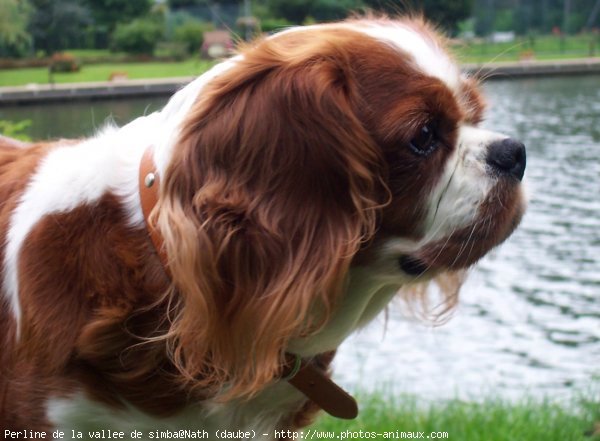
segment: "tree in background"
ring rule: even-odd
[[[246,13],[243,0],[0,0],[0,57],[23,57],[37,51],[49,54],[68,48],[95,48],[120,47],[148,53],[156,44],[149,41],[185,43],[189,50],[200,43],[203,22],[210,22],[218,28],[238,29],[240,16]],[[394,15],[410,12],[423,12],[426,18],[438,24],[451,34],[456,34],[459,29],[485,36],[497,31],[514,31],[519,35],[528,35],[533,39],[535,35],[560,32],[564,35],[600,27],[600,0],[423,0],[418,2],[414,0],[251,0],[252,15],[260,19],[263,31],[272,31],[289,25],[342,19],[354,11],[370,9]],[[114,37],[116,28],[120,28],[119,35]],[[175,28],[182,27],[175,36]],[[136,44],[128,44],[129,39]]]
[[[94,21],[93,34],[94,32],[94,39],[93,46],[97,48],[104,48],[108,47],[110,41],[111,35],[115,30],[118,24],[125,23],[129,23],[133,20],[147,14],[151,8],[152,0],[78,0],[85,3],[91,10]]]
[[[159,22],[150,18],[139,18],[128,23],[118,24],[111,37],[110,49],[114,51],[121,51],[135,54],[151,56],[159,41],[164,36],[164,26]]]
[[[458,24],[462,21],[470,17],[473,9],[473,0],[426,0],[412,3],[401,0],[363,0],[366,6],[376,11],[381,11],[390,14],[399,14],[409,12],[423,13],[427,19],[440,26],[448,32],[454,34],[458,29]]]
[[[458,28],[458,23],[470,17],[473,7],[473,0],[446,0],[442,1],[438,0],[426,0],[421,3],[423,8],[423,12],[428,19],[439,25],[448,32],[452,34],[455,34]]]
[[[476,34],[481,35],[488,35],[495,31],[502,31],[511,30],[520,35],[546,34],[558,30],[564,33],[575,33],[585,29],[589,30],[600,26],[600,0],[475,0],[472,14],[476,20]]]
[[[86,39],[87,29],[92,23],[92,18],[89,10],[81,0],[30,0],[33,11],[29,22],[28,29],[33,39],[34,48],[49,54],[68,48],[80,48]]]
[[[168,0],[167,2],[170,8],[174,9],[185,8],[194,6],[205,3],[208,1],[206,0]]]
[[[174,29],[174,32],[172,38],[173,41],[183,44],[188,54],[192,54],[198,52],[202,46],[205,32],[208,31],[214,30],[214,26],[210,23],[205,22],[193,19],[189,19]]]
[[[314,0],[311,5],[308,16],[316,19],[319,21],[330,21],[342,19],[346,17],[353,12],[362,10],[364,6],[363,0]]]
[[[21,0],[0,0],[0,57],[20,57],[25,55],[31,50],[32,39],[30,35],[27,31],[27,25],[31,11],[31,8],[28,2]]]
[[[261,0],[257,0],[258,5],[264,4],[271,15],[278,18],[284,18],[293,23],[300,24],[311,18],[317,21],[328,21],[342,19],[353,11],[360,11],[366,8],[394,15],[409,11],[414,12],[423,12],[427,18],[452,33],[456,32],[459,22],[469,17],[473,7],[473,0],[426,0],[412,5],[403,0]]]
[[[283,18],[292,23],[300,24],[306,21],[309,17],[317,21],[328,21],[341,19],[345,17],[353,10],[360,10],[364,5],[363,0],[266,0],[265,3],[271,15],[277,18]]]
[[[277,18],[283,18],[292,23],[299,24],[303,22],[307,15],[308,4],[310,0],[267,0],[266,3],[267,10],[270,15]]]
[[[151,0],[82,0],[87,3],[92,12],[94,18],[95,26],[102,27],[106,29],[108,33],[111,33],[119,23],[127,23],[135,19],[148,14],[153,3]]]

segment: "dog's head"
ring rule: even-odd
[[[463,76],[444,50],[444,41],[420,20],[369,19],[290,30],[254,43],[204,87],[183,124],[163,180],[156,215],[157,224],[164,238],[175,285],[171,293],[175,311],[170,333],[174,359],[182,372],[203,387],[226,384],[231,395],[251,394],[275,376],[289,339],[312,334],[344,300],[348,270],[357,265],[403,284],[468,267],[508,237],[520,220],[524,207],[520,183],[526,166],[524,145],[505,136],[477,128],[484,110],[476,82]]]

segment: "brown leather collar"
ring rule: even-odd
[[[358,413],[358,406],[356,400],[343,389],[339,386],[327,375],[326,370],[318,367],[310,360],[303,360],[296,356],[288,353],[286,354],[287,362],[283,370],[284,373],[282,377],[325,411],[332,416],[343,419],[353,419],[357,417]]]
[[[171,277],[168,262],[168,258],[162,237],[159,231],[150,220],[150,215],[158,200],[158,193],[160,185],[159,177],[154,164],[152,151],[152,147],[148,147],[145,151],[143,155],[140,163],[138,180],[140,201],[143,214],[147,230],[158,256],[167,274]]]
[[[319,369],[309,360],[303,360],[292,354],[286,354],[286,363],[282,369],[282,377],[325,411],[335,417],[346,419],[354,419],[358,414],[358,407],[355,399],[329,378],[323,369]],[[154,164],[152,152],[152,147],[148,147],[144,153],[139,167],[139,192],[142,210],[148,232],[157,254],[170,278],[169,263],[163,240],[158,229],[150,222],[150,215],[158,200],[158,193],[160,185],[159,177]]]

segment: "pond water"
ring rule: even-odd
[[[461,302],[449,323],[436,327],[407,318],[400,306],[391,306],[386,325],[382,318],[349,339],[341,348],[335,366],[337,380],[350,389],[390,389],[434,399],[452,397],[476,399],[492,394],[509,398],[527,395],[565,398],[574,390],[582,391],[597,385],[600,372],[600,123],[600,77],[576,77],[489,82],[484,86],[490,105],[485,126],[520,139],[528,146],[528,164],[526,180],[530,195],[529,209],[519,229],[505,244],[484,259],[471,273],[461,292]],[[85,136],[102,126],[110,115],[120,125],[139,115],[159,109],[167,99],[151,99],[0,108],[0,119],[17,120],[30,119],[33,125],[27,130],[36,139]]]

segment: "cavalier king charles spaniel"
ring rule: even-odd
[[[403,287],[438,279],[452,307],[461,273],[510,235],[522,217],[525,204],[521,182],[525,167],[525,148],[520,142],[478,127],[485,109],[476,82],[462,74],[445,50],[445,41],[422,20],[365,17],[337,23],[293,28],[253,42],[176,93],[161,111],[137,119],[121,128],[107,128],[90,139],[25,145],[0,138],[0,255],[2,260],[0,306],[0,427],[5,435],[61,430],[66,440],[81,430],[137,430],[149,438],[150,431],[189,429],[241,438],[244,430],[264,439],[285,438],[285,431],[306,425],[317,407],[347,419],[357,414],[352,401],[326,374],[334,351],[348,335],[373,319]]]

